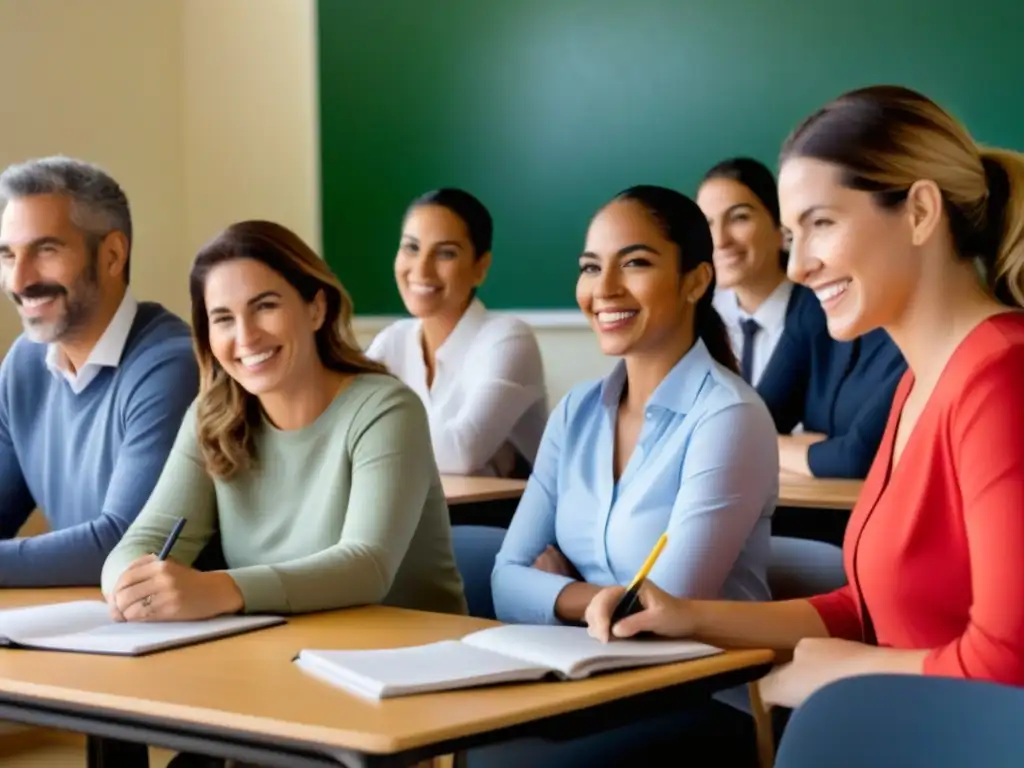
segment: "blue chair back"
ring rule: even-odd
[[[844,586],[847,581],[843,565],[842,549],[832,544],[815,540],[775,536],[771,537],[771,553],[768,571],[768,581],[773,600],[782,600],[804,598],[829,592]]]
[[[1024,765],[1024,690],[986,682],[949,678],[897,675],[874,675],[846,679],[822,688],[792,713],[779,747],[774,768],[999,768]]]
[[[470,615],[481,618],[496,619],[491,589],[491,576],[496,556],[502,544],[506,532],[504,528],[470,525],[457,525],[452,527],[453,546],[456,563],[462,577]]]

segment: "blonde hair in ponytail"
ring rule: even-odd
[[[990,282],[996,285],[1003,284],[1017,305],[1024,306],[1024,154],[1003,149],[983,149],[980,156],[988,169],[994,164],[1005,174],[1005,189],[996,191],[990,179],[989,213],[990,225],[1000,228],[995,232],[993,272]],[[988,176],[993,176],[990,169]]]
[[[850,188],[872,193],[879,206],[892,209],[901,204],[915,181],[932,179],[942,191],[953,243],[960,256],[978,261],[990,289],[1001,302],[1024,307],[1024,155],[1006,150],[978,148],[963,124],[923,94],[901,86],[874,86],[850,91],[827,104],[798,125],[782,147],[781,162],[793,157],[813,158],[838,166],[843,172],[842,183]]]

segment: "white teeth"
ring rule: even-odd
[[[601,312],[597,313],[597,318],[600,323],[613,323],[622,321],[630,318],[636,315],[637,311],[619,311],[617,312]]]
[[[262,353],[245,356],[240,359],[242,364],[247,367],[253,367],[269,359],[276,354],[277,350],[270,350]]]
[[[37,298],[21,298],[21,304],[26,307],[30,308],[34,308],[42,306],[54,301],[56,297],[52,296]]]
[[[435,293],[440,290],[438,287],[424,284],[414,283],[410,283],[410,290],[414,293],[423,295]]]
[[[816,289],[815,294],[820,302],[824,303],[840,295],[846,291],[850,283],[850,279],[838,282],[832,283],[820,289]]]

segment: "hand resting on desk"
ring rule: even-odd
[[[160,560],[154,555],[146,555],[132,562],[119,579],[108,601],[114,621],[195,621],[238,612],[245,606],[242,595],[233,579],[225,572],[201,572],[170,559]]]

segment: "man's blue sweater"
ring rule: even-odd
[[[104,367],[78,395],[64,378],[51,372],[46,363],[47,346],[19,337],[0,365],[0,540],[0,587],[98,585],[104,560],[145,504],[160,474],[186,411],[198,392],[198,373],[187,323],[157,304],[140,302],[118,366]],[[51,532],[30,538],[12,539],[37,505],[46,516]]]

